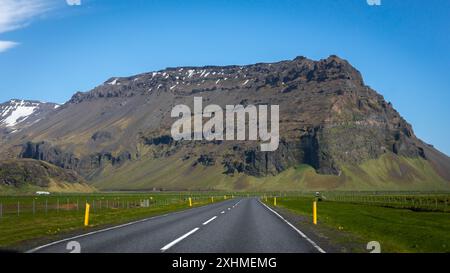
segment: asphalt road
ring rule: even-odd
[[[78,242],[82,253],[158,253],[163,252],[174,253],[301,253],[322,252],[321,248],[308,238],[299,230],[292,226],[273,211],[254,198],[246,198],[242,199],[234,199],[188,210],[155,217],[103,230],[97,231],[52,243],[35,249],[29,252],[61,253],[68,252],[68,244],[73,241]]]

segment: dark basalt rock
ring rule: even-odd
[[[108,141],[112,139],[113,137],[112,133],[105,131],[99,131],[92,135],[91,139],[94,141],[100,141],[98,142]]]
[[[60,148],[46,142],[41,142],[37,143],[27,142],[22,148],[19,158],[32,159],[44,161],[48,162],[56,166],[66,169],[74,170],[85,177],[89,177],[89,176],[108,164],[114,166],[118,166],[128,161],[132,160],[132,154],[127,151],[122,152],[117,156],[113,156],[111,152],[102,152],[80,157],[68,151],[64,151]]]
[[[215,158],[210,155],[202,154],[196,161],[194,164],[195,167],[198,164],[200,164],[204,166],[213,166],[215,163]]]
[[[173,143],[175,143],[174,142],[173,138],[169,135],[164,135],[162,136],[150,138],[144,138],[144,143],[148,145],[169,145]]]

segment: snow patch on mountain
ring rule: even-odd
[[[6,118],[1,121],[6,127],[12,127],[16,125],[16,124],[25,120],[37,109],[39,104],[37,103],[26,103],[26,102],[22,100],[20,101],[12,100],[9,106],[2,110],[1,116]]]
[[[32,106],[19,106],[2,122],[6,123],[6,126],[11,127],[15,125],[19,122],[26,120],[36,109],[38,107]]]
[[[60,106],[58,104],[48,103],[36,101],[18,100],[11,100],[5,103],[0,104],[0,127],[7,128],[15,127],[27,120],[32,116],[36,116],[29,122],[34,123],[37,118],[37,115],[48,112]]]

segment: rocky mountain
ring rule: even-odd
[[[8,134],[17,132],[29,126],[46,118],[48,114],[55,110],[60,106],[59,104],[25,100],[12,99],[12,100],[0,104],[0,132],[4,134]]]
[[[416,137],[411,126],[382,96],[365,84],[360,73],[346,61],[336,56],[331,56],[326,59],[316,61],[301,57],[286,61],[239,66],[178,67],[129,77],[114,77],[89,92],[78,92],[65,104],[53,111],[51,115],[23,129],[7,139],[0,149],[3,158],[30,158],[46,161],[66,169],[74,170],[99,188],[108,189],[150,189],[155,187],[168,189],[285,190],[320,189],[448,189],[450,185],[450,159]],[[203,98],[204,105],[217,104],[223,108],[227,105],[280,105],[280,146],[275,152],[261,152],[257,142],[241,141],[176,141],[171,137],[170,129],[175,119],[170,116],[174,105],[185,104],[192,108],[194,96]]]

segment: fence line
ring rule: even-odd
[[[382,194],[378,192],[368,193],[338,192],[323,192],[319,194],[321,199],[325,201],[342,202],[372,205],[414,210],[421,211],[449,212],[448,206],[450,198],[450,194],[446,193],[440,193],[425,195],[427,194],[414,195],[413,193],[403,194],[396,193],[396,194]],[[316,193],[300,193],[302,194],[276,195],[279,196],[286,196],[292,198],[313,198]],[[269,195],[264,195],[266,199]]]
[[[19,217],[23,217],[36,216],[34,217],[50,216],[63,213],[70,213],[73,215],[84,213],[82,200],[91,205],[91,213],[100,213],[113,210],[127,210],[144,208],[170,206],[173,205],[184,205],[188,206],[187,199],[188,195],[180,195],[145,196],[129,196],[119,197],[89,196],[85,198],[58,196],[29,196],[7,197],[0,197],[0,220],[10,220],[12,216]],[[223,200],[224,196],[220,197],[216,195],[191,195],[194,202],[211,203],[211,196],[216,201]]]

